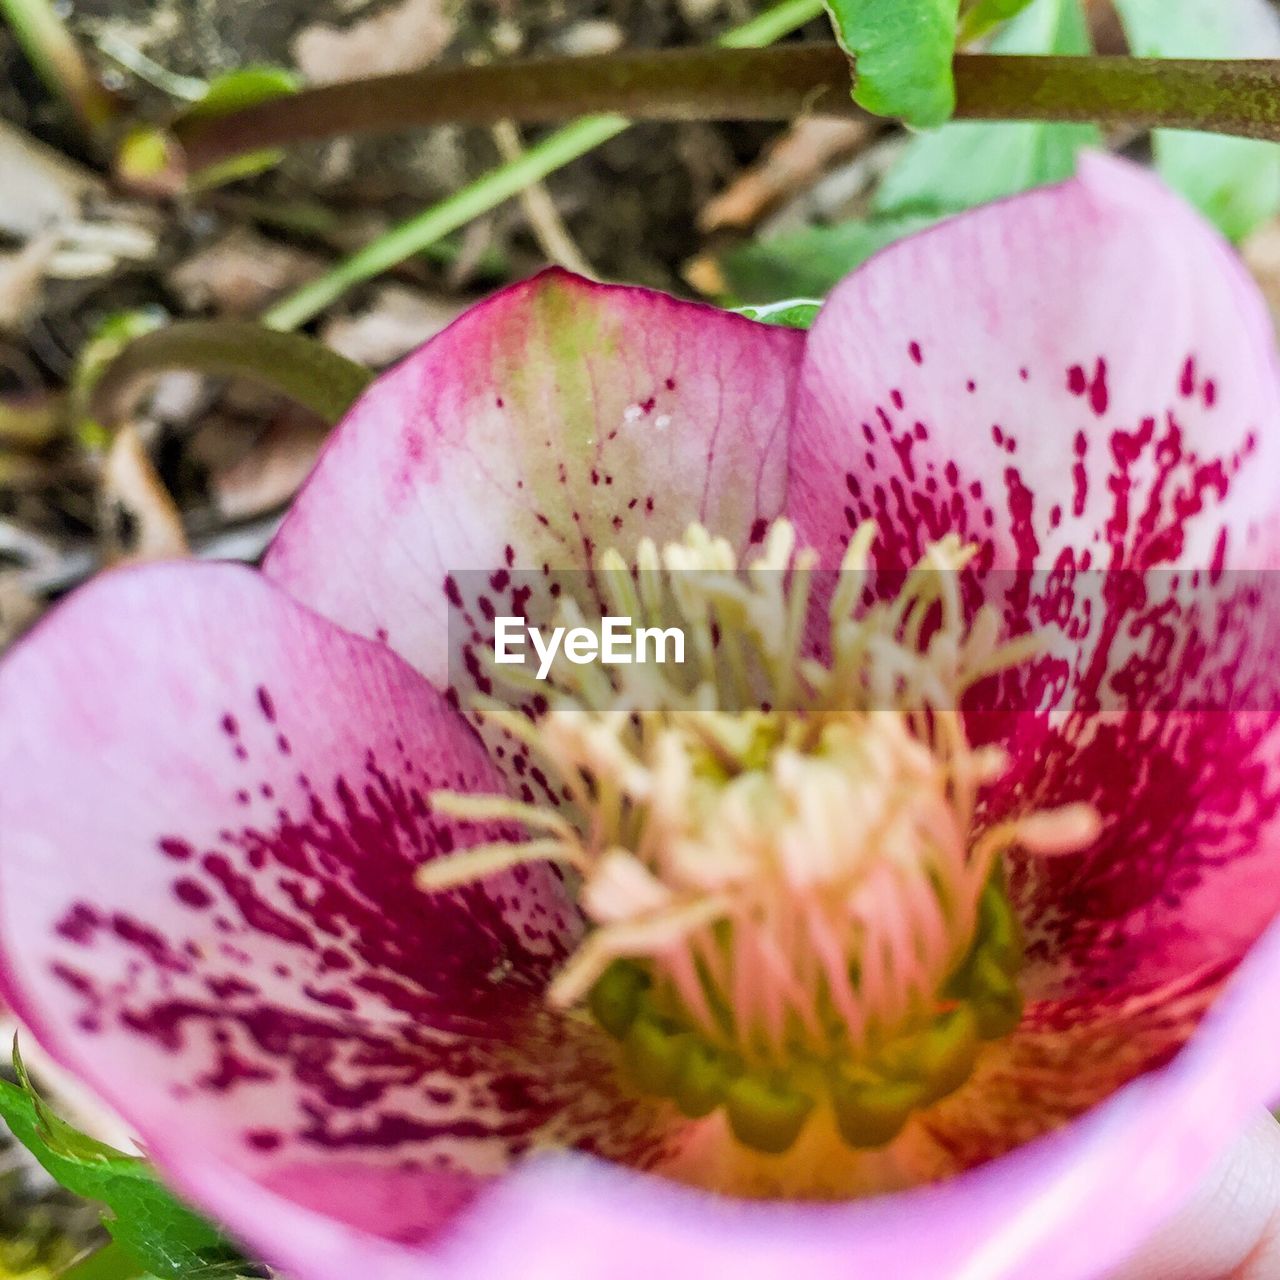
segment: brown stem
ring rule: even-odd
[[[555,57],[500,64],[441,67],[319,87],[219,117],[180,122],[175,128],[194,170],[245,151],[309,140],[446,123],[492,124],[508,118],[523,123],[547,123],[590,114],[615,112],[638,119],[786,119],[810,107],[826,114],[862,115],[849,96],[849,62],[835,45],[793,45],[774,48],[723,49],[715,47],[621,54],[598,58]]]
[[[861,116],[849,95],[851,64],[835,44],[801,44],[759,49],[703,48],[621,54],[595,58],[549,58],[501,64],[437,68],[316,88],[216,117],[183,121],[175,128],[195,169],[247,151],[336,136],[449,123],[491,124],[504,119],[540,124],[597,112],[616,112],[635,120],[790,119],[803,115]],[[1197,129],[1280,140],[1280,62],[1256,60],[1196,60],[970,55],[957,56],[958,119],[1075,121]]]

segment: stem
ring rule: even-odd
[[[81,123],[91,134],[95,134],[117,114],[116,102],[94,75],[85,61],[78,46],[55,11],[50,0],[0,0],[0,12],[8,22],[19,45],[46,87],[69,105]]]
[[[1280,60],[1213,60],[1106,57],[965,55],[956,59],[958,115],[969,119],[1073,121],[1146,128],[1189,129],[1280,141]]]
[[[522,157],[489,173],[378,238],[339,265],[277,303],[263,315],[262,322],[273,329],[288,330],[305,324],[353,287],[387,271],[514,196],[529,185],[540,180],[624,131],[630,123],[622,116],[589,117],[560,130],[524,152]]]
[[[287,330],[305,324],[353,287],[392,268],[514,196],[529,185],[540,180],[623,132],[631,123],[622,115],[604,114],[575,121],[527,149],[521,158],[495,169],[373,241],[361,251],[275,305],[262,318],[272,328]],[[767,45],[819,16],[823,10],[822,0],[785,0],[751,21],[726,33],[718,43],[730,49]]]
[[[554,122],[584,112],[612,112],[646,120],[787,119],[807,107],[819,114],[862,115],[849,96],[850,70],[847,58],[835,45],[821,44],[768,49],[704,47],[652,52],[630,52],[599,58],[557,57],[502,64],[452,66],[324,86],[216,118],[174,126],[195,170],[245,151],[331,137],[448,123],[492,124],[509,118],[528,123]]]
[[[849,99],[850,63],[836,45],[812,44],[775,48],[701,48],[621,54],[595,58],[548,58],[513,63],[439,68],[323,87],[178,128],[192,162],[201,167],[247,150],[336,136],[446,123],[551,122],[581,111],[615,111],[634,120],[791,119],[802,114],[848,116],[864,114]],[[1280,62],[1260,61],[961,55],[956,58],[959,118],[1084,120],[1141,127],[1191,128],[1280,140]]]
[[[146,1275],[147,1268],[140,1264],[128,1250],[117,1242],[112,1241],[76,1261],[59,1275],[58,1280],[129,1280]]]
[[[91,396],[91,413],[95,420],[110,426],[126,415],[142,380],[172,369],[190,369],[209,374],[242,377],[277,390],[332,424],[337,422],[373,378],[369,370],[345,359],[312,339],[298,335],[275,332],[250,322],[220,321],[192,321],[175,324],[138,338],[110,363],[95,384]]]

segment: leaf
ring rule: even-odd
[[[955,88],[952,70],[959,0],[825,0],[840,46],[856,61],[853,99],[868,111],[879,115],[896,117],[915,127],[935,127],[950,118],[955,108]]]
[[[52,1111],[33,1089],[15,1043],[13,1060],[18,1084],[0,1079],[0,1113],[14,1134],[59,1184],[79,1196],[102,1203],[111,1213],[103,1220],[112,1237],[132,1253],[146,1270],[161,1280],[188,1280],[198,1274],[201,1280],[215,1280],[242,1274],[248,1264],[218,1230],[175,1199],[144,1160],[119,1151],[79,1131]]]
[[[264,65],[240,68],[211,80],[203,97],[178,117],[182,124],[212,118],[295,93],[302,82],[295,73],[285,68]],[[265,148],[259,151],[243,154],[202,169],[191,175],[190,182],[194,188],[206,189],[263,172],[277,166],[284,158],[284,152],[276,148]]]
[[[1002,23],[1012,19],[1034,0],[976,0],[965,9],[961,19],[958,43],[962,45],[980,38]]]
[[[67,1268],[58,1273],[58,1280],[144,1280],[145,1272],[135,1256],[123,1245],[117,1241],[112,1240],[74,1262]]]
[[[1239,240],[1280,210],[1280,144],[1206,133],[1159,130],[1154,136],[1157,167],[1166,180],[1196,205],[1230,238]],[[1133,52],[1139,56],[1272,58],[1280,56],[1280,19],[1266,0],[1141,0],[1115,0]]]
[[[301,83],[300,78],[289,69],[270,65],[259,65],[240,68],[216,77],[210,81],[203,96],[188,108],[184,115],[184,119],[203,119],[232,112],[253,105],[285,96],[297,91]]]
[[[954,123],[913,140],[879,187],[868,219],[804,231],[752,244],[727,254],[720,267],[737,298],[762,301],[802,294],[823,295],[843,276],[895,240],[921,230],[941,218],[1037,186],[1071,177],[1079,148],[1101,143],[1100,131],[1089,125],[1029,123]],[[1034,0],[996,36],[991,48],[1001,52],[1087,54],[1090,40],[1079,0]]]
[[[1092,125],[1025,123],[956,123],[914,140],[882,183],[872,206],[876,214],[900,216],[911,211],[936,215],[961,211],[1038,186],[1067,179],[1074,173],[1076,153],[1083,147],[1101,144],[1101,133]],[[998,34],[991,47],[994,52],[1080,55],[1090,53],[1089,37],[1079,0],[1034,0]]]
[[[770,301],[774,299],[825,295],[840,279],[893,241],[931,225],[933,217],[910,217],[852,221],[830,227],[815,228],[747,245],[728,254],[721,265],[733,296],[746,300]]]
[[[770,304],[744,306],[737,309],[739,314],[762,323],[791,328],[806,329],[811,327],[822,305],[820,301],[804,299],[790,299]]]

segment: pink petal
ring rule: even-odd
[[[1058,1007],[1049,1017],[1058,1025],[1110,1017],[1133,1001],[1160,1006],[1166,997],[1193,1007],[1204,1003],[1280,909],[1280,852],[1275,839],[1280,806],[1280,732],[1272,715],[1207,712],[1158,716],[1090,717],[1043,742],[1024,718],[1005,739],[1020,756],[1014,777],[993,805],[1019,808],[1018,781],[1036,777],[1040,797],[1090,801],[1106,816],[1102,836],[1087,852],[1045,861],[1013,855],[1011,873],[1012,891],[1030,928],[1028,981],[1033,991]],[[1165,1023],[1175,1044],[1189,1018],[1170,1015]]]
[[[593,552],[614,546],[628,553],[642,535],[669,541],[697,519],[744,544],[759,520],[775,517],[782,504],[787,426],[804,336],[637,288],[605,287],[554,270],[495,295],[375,383],[339,429],[269,552],[264,571],[298,598],[360,635],[382,638],[440,687],[447,684],[446,621],[458,571],[482,571],[493,579],[484,608],[515,616],[526,612],[508,570],[585,569]]]
[[[981,209],[892,246],[836,288],[810,334],[791,449],[789,509],[808,540],[831,555],[847,541],[851,524],[877,519],[884,562],[912,565],[927,542],[953,530],[983,548],[982,562],[1002,568],[1046,568],[1065,559],[1079,568],[1173,564],[1265,567],[1276,549],[1275,475],[1280,467],[1280,395],[1271,325],[1262,298],[1224,241],[1156,180],[1124,162],[1086,155],[1077,180]]]
[[[1193,974],[1207,994],[1280,908],[1273,825],[1280,807],[1280,743],[1273,725],[1280,698],[1280,605],[1264,574],[1280,556],[1276,475],[1280,473],[1280,389],[1271,324],[1261,297],[1223,240],[1148,174],[1117,160],[1084,157],[1078,180],[983,209],[892,247],[839,286],[813,329],[799,396],[788,507],[802,532],[833,559],[858,522],[877,520],[883,564],[912,564],[928,542],[952,531],[979,546],[980,590],[1002,607],[1008,634],[1031,629],[1049,644],[1050,655],[973,704],[1009,713],[970,722],[979,737],[1001,740],[1015,763],[992,812],[1086,800],[1105,817],[1104,836],[1088,854],[1015,868],[1015,887],[1038,930],[1034,948],[1045,993],[1076,1007],[1122,1001]],[[1174,564],[1202,571],[1174,577]]]
[[[76,593],[7,658],[0,675],[0,941],[4,992],[44,1045],[113,1104],[147,1144],[217,1161],[308,1206],[397,1239],[422,1239],[532,1141],[578,1143],[641,1161],[652,1139],[646,1109],[612,1095],[596,1035],[548,1012],[541,991],[577,928],[576,914],[550,872],[519,872],[446,897],[416,891],[412,872],[422,861],[476,838],[431,815],[425,798],[435,786],[495,790],[500,784],[473,735],[435,692],[399,658],[320,619],[248,570],[227,566],[161,566],[113,574]]]
[[[187,1191],[272,1250],[270,1257],[302,1280],[346,1280],[355,1269],[372,1280],[499,1280],[514,1275],[574,1280],[649,1280],[653,1276],[733,1276],[738,1280],[772,1280],[779,1275],[803,1275],[809,1280],[886,1275],[902,1280],[1100,1280],[1181,1203],[1265,1100],[1280,1090],[1280,1038],[1274,1032],[1274,993],[1280,980],[1280,927],[1259,945],[1189,1047],[1170,1065],[1131,1084],[1075,1126],[936,1187],[844,1205],[738,1203],[705,1195],[581,1157],[545,1157],[486,1192],[446,1239],[430,1251],[393,1249],[377,1239],[304,1214],[284,1200],[266,1196],[247,1212],[252,1190],[230,1168],[190,1155],[169,1161]]]

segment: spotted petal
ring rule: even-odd
[[[509,570],[586,569],[595,552],[613,546],[628,554],[643,535],[662,542],[679,537],[693,520],[744,544],[759,520],[773,519],[782,505],[787,431],[803,336],[642,289],[598,286],[556,270],[497,294],[377,381],[342,424],[268,554],[264,571],[298,598],[360,635],[382,638],[440,687],[448,683],[446,621],[460,571],[482,571],[493,580],[480,609],[522,616],[529,582],[512,580]]]
[[[986,208],[895,246],[838,287],[812,331],[792,440],[789,509],[806,535],[832,558],[862,519],[877,521],[881,562],[912,564],[929,541],[953,532],[979,547],[976,575],[1012,634],[1033,630],[1050,653],[969,709],[1004,708],[1010,715],[971,719],[975,733],[1003,741],[1015,763],[992,810],[1086,800],[1104,816],[1104,836],[1086,856],[1016,869],[1015,886],[1033,926],[1043,982],[1081,1008],[1200,972],[1207,990],[1280,908],[1271,829],[1280,803],[1280,749],[1273,726],[1280,703],[1280,600],[1268,581],[1280,551],[1275,476],[1280,468],[1280,388],[1271,327],[1261,297],[1223,240],[1153,178],[1119,161],[1086,156],[1076,181]]]
[[[1223,240],[1156,180],[1124,162],[1086,155],[1075,181],[987,207],[895,245],[836,288],[811,332],[791,449],[790,510],[809,541],[832,555],[863,518],[878,521],[883,561],[913,565],[928,542],[952,531],[981,546],[983,563],[1002,569],[1046,568],[1066,559],[1077,568],[1192,566],[1270,567],[1278,533],[1274,478],[1280,465],[1280,393],[1272,331],[1262,299]]]
[[[643,1110],[608,1093],[595,1037],[548,1013],[540,991],[578,926],[555,875],[521,871],[445,897],[420,894],[412,878],[419,863],[473,839],[429,810],[434,787],[493,790],[500,784],[469,729],[413,670],[381,647],[345,634],[240,567],[164,565],[101,578],[59,609],[7,659],[0,678],[0,940],[4,993],[48,1050],[100,1092],[156,1151],[217,1163],[312,1210],[391,1239],[425,1239],[516,1154],[537,1141],[576,1143],[636,1158],[647,1141]]]
[[[1233,986],[1183,1054],[1167,1067],[1133,1083],[1070,1129],[939,1186],[845,1205],[732,1203],[588,1159],[564,1157],[534,1163],[488,1191],[445,1239],[430,1250],[398,1248],[268,1195],[251,1208],[254,1187],[217,1160],[177,1160],[182,1186],[200,1202],[238,1224],[276,1261],[305,1280],[347,1280],[354,1268],[372,1280],[486,1280],[515,1275],[591,1280],[645,1280],[653,1275],[724,1275],[760,1280],[793,1273],[820,1280],[889,1273],[900,1280],[1026,1280],[1099,1280],[1175,1210],[1262,1101],[1280,1090],[1280,1043],[1272,1032],[1275,987],[1280,980],[1280,931],[1273,931],[1247,962]]]
[[[529,1170],[485,1204],[470,1240],[483,1253],[464,1259],[470,1274],[497,1277],[519,1257],[528,1274],[541,1259],[559,1258],[555,1274],[633,1280],[649,1275],[729,1274],[755,1280],[787,1273],[828,1280],[857,1275],[891,1274],[898,1280],[1026,1280],[1098,1280],[1183,1200],[1209,1165],[1264,1100],[1280,1089],[1280,1043],[1273,1032],[1274,985],[1280,977],[1280,932],[1271,932],[1194,1043],[1169,1067],[1133,1083],[1073,1128],[940,1186],[844,1205],[738,1205],[704,1200],[620,1173],[604,1176],[593,1167],[560,1165],[553,1171]]]

